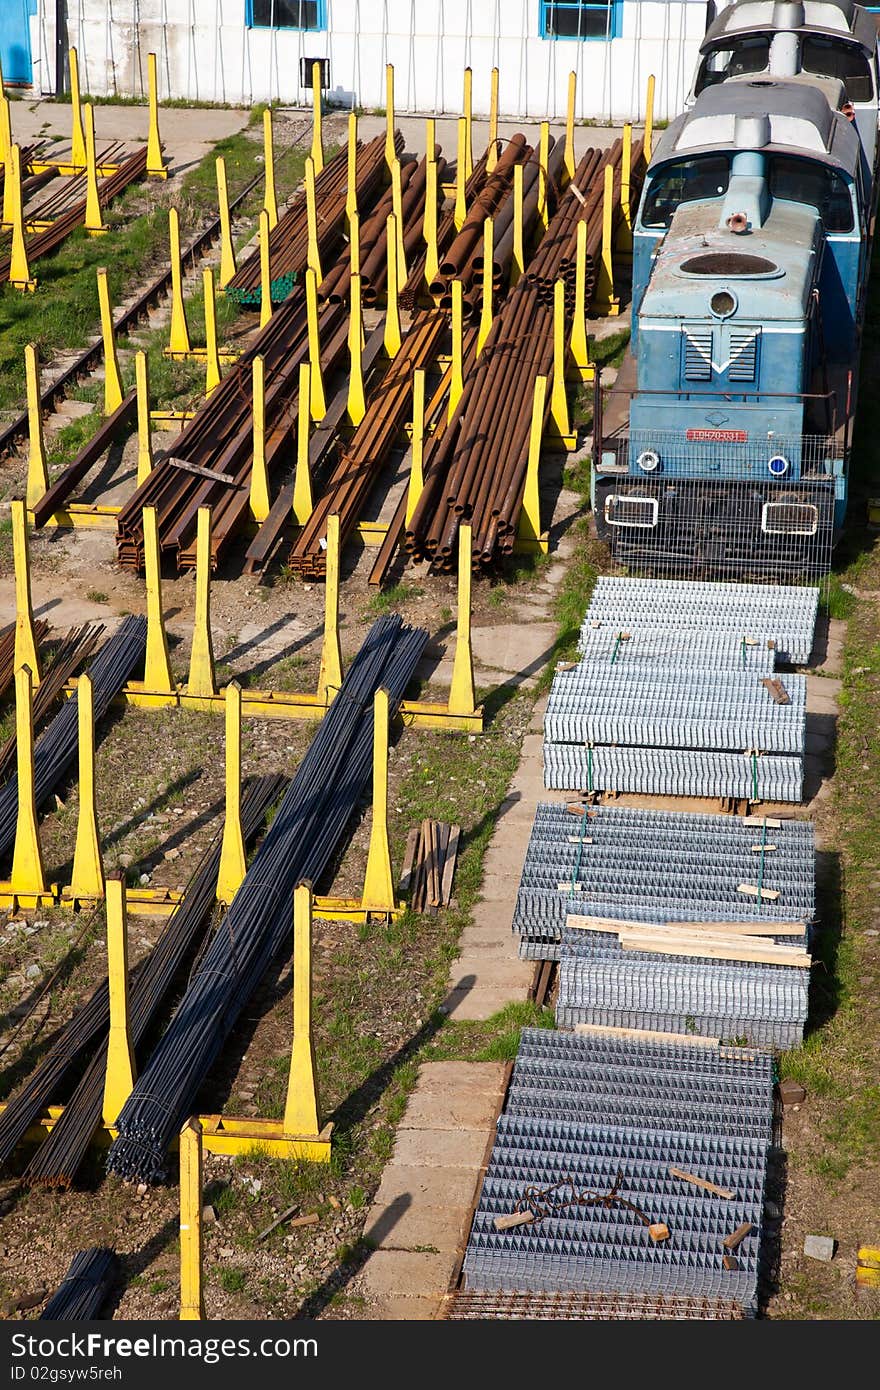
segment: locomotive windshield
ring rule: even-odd
[[[766,159],[766,174],[772,199],[810,205],[816,208],[827,233],[850,233],[855,227],[851,187],[839,173],[829,166],[795,156],[772,154]],[[730,155],[712,153],[671,161],[658,170],[647,188],[641,219],[644,227],[668,228],[677,207],[687,202],[718,200],[727,192],[730,173]]]
[[[668,227],[676,208],[683,203],[713,199],[723,196],[728,187],[730,168],[728,155],[712,153],[673,161],[663,167],[652,180],[647,191],[642,216],[643,225],[651,227]]]
[[[855,102],[871,101],[874,93],[869,61],[860,47],[831,38],[814,35],[800,35],[800,59],[802,71],[817,76],[835,79],[843,82],[848,100]],[[734,78],[767,72],[769,65],[770,40],[765,35],[729,40],[729,47],[713,50],[702,59],[695,84],[696,96],[706,88]]]

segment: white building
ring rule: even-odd
[[[636,118],[642,113],[648,74],[657,76],[656,117],[669,119],[681,110],[707,19],[707,0],[61,0],[66,14],[67,42],[77,47],[84,90],[95,95],[141,96],[145,89],[147,52],[158,53],[161,97],[238,104],[271,99],[295,106],[308,98],[301,81],[301,59],[329,59],[328,97],[342,106],[385,109],[385,63],[394,64],[397,110],[439,114],[461,110],[463,69],[472,67],[474,112],[488,111],[491,68],[499,67],[501,114],[519,118],[565,115],[569,71],[578,73],[577,117],[601,121]],[[55,91],[55,29],[58,0],[0,0],[0,51],[6,76],[44,94]]]

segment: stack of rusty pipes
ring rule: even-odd
[[[426,300],[427,290],[426,276],[427,248],[422,241],[415,249],[412,261],[407,257],[408,277],[399,297],[400,308],[412,309],[419,303]],[[465,186],[465,204],[470,208],[484,187],[488,172],[487,156],[483,155],[474,167],[472,173]],[[437,251],[439,256],[444,256],[457,235],[454,212],[450,207],[440,218],[437,229]],[[440,185],[440,177],[446,166],[438,164],[438,189]]]

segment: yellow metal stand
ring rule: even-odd
[[[0,886],[0,905],[25,908],[51,905],[56,891],[46,883],[37,819],[34,762],[33,687],[31,670],[27,665],[16,670],[14,679],[16,704],[15,711],[17,781],[18,799],[15,840],[10,882]]]
[[[321,1129],[317,1076],[312,1027],[312,892],[310,883],[300,883],[294,893],[293,1025],[293,1037],[287,1094],[283,1125],[285,1132],[294,1135],[319,1137]]]
[[[25,346],[25,358],[29,445],[26,496],[27,507],[31,509],[37,504],[49,487],[49,482],[42,420],[38,356],[36,345],[32,343]]]
[[[249,511],[253,519],[259,523],[265,520],[271,509],[271,502],[266,454],[265,381],[265,368],[263,356],[258,355],[253,359],[252,374],[253,455],[249,496]]]
[[[461,523],[459,530],[457,597],[457,621],[456,644],[449,698],[449,711],[456,714],[471,715],[476,712],[471,635],[472,577],[472,526],[468,523]]]
[[[189,696],[213,697],[217,694],[211,624],[210,604],[211,596],[211,507],[203,506],[198,508],[197,521],[196,575],[195,610],[187,689]],[[210,699],[206,707],[210,709]]]
[[[149,397],[149,373],[147,352],[140,350],[135,355],[138,433],[137,485],[139,489],[149,476],[154,465],[151,437],[151,427]]]
[[[465,187],[466,181],[466,156],[467,122],[463,117],[458,119],[458,129],[454,215],[454,223],[457,231],[461,230],[467,215]]]
[[[518,542],[525,548],[546,552],[548,545],[546,534],[541,531],[540,514],[539,470],[547,388],[547,377],[539,376],[536,380],[534,389],[527,470],[523,502],[518,525]]]
[[[277,225],[278,217],[275,181],[274,152],[272,114],[271,108],[267,107],[263,113],[264,172],[265,178],[264,209],[269,219],[270,231]]]
[[[553,340],[554,341],[551,404],[551,415],[556,441],[563,449],[570,450],[576,446],[576,436],[572,434],[568,405],[566,385],[565,312],[565,284],[560,278],[555,282],[554,289]]]
[[[293,513],[296,523],[301,526],[305,525],[313,512],[313,501],[309,460],[309,431],[310,417],[309,404],[311,392],[310,381],[311,370],[308,363],[301,363],[299,370],[299,381],[297,415],[297,450],[293,500]]]
[[[215,162],[220,226],[220,250],[219,283],[221,289],[225,289],[236,273],[235,251],[232,238],[226,166],[224,158],[218,157]]]
[[[246,854],[241,819],[241,686],[234,681],[225,687],[225,814],[217,888],[217,900],[227,906],[231,904],[245,876],[246,870]]]
[[[617,316],[620,311],[620,301],[614,292],[612,251],[613,243],[613,171],[610,164],[605,166],[604,175],[603,219],[603,232],[596,295],[593,306],[596,313],[609,316]]]
[[[616,250],[621,257],[631,259],[633,250],[632,213],[632,124],[627,123],[623,126],[621,165],[620,211],[616,240]]]
[[[307,266],[314,271],[319,287],[323,278],[318,239],[318,230],[315,176],[315,166],[310,157],[305,160],[305,175],[304,180],[306,201],[308,238],[307,255]]]
[[[398,270],[397,221],[392,213],[387,220],[386,246],[387,254],[387,302],[383,342],[386,355],[393,360],[402,346],[402,340],[398,301]]]
[[[411,466],[407,497],[405,523],[408,528],[424,487],[423,464],[425,400],[425,371],[417,368],[413,374],[413,408]]]
[[[464,390],[463,371],[463,359],[464,355],[463,342],[463,286],[460,280],[456,279],[451,282],[452,302],[451,327],[451,361],[448,412],[448,418],[451,422]]]
[[[104,361],[104,415],[108,417],[114,413],[123,402],[123,387],[116,349],[113,320],[109,291],[107,268],[99,268],[96,273],[99,302]]]
[[[209,396],[221,381],[221,371],[218,347],[214,274],[212,268],[205,268],[203,272],[203,290],[206,338],[206,371],[205,396]]]
[[[480,356],[490,333],[493,320],[493,269],[494,247],[494,221],[489,217],[484,220],[482,291],[481,313],[476,346],[476,356]]]
[[[184,305],[180,243],[179,217],[177,209],[173,207],[169,209],[169,229],[171,280],[171,313],[169,343],[168,351],[169,355],[190,355],[190,341]]]
[[[587,382],[594,380],[595,373],[593,365],[590,360],[586,312],[586,287],[587,227],[585,221],[579,220],[577,228],[575,289],[573,318],[570,342],[570,354],[574,372],[582,381]]]
[[[374,697],[373,780],[373,799],[371,833],[361,906],[366,912],[393,914],[399,907],[395,899],[391,863],[388,827],[389,695],[387,689],[379,688]]]
[[[142,512],[147,610],[147,630],[144,689],[164,696],[174,693],[164,620],[161,584],[161,561],[158,534],[157,512],[155,507],[145,507]]]
[[[95,775],[95,733],[93,688],[91,678],[85,673],[77,682],[79,805],[75,848],[70,885],[68,894],[75,904],[82,900],[98,900],[105,896],[105,878],[101,853],[96,804]]]
[[[106,882],[106,909],[109,1007],[110,1015],[102,1114],[104,1126],[113,1127],[134,1086],[136,1071],[129,1024],[128,991],[128,938],[125,885],[123,876],[112,876]]]
[[[318,311],[317,286],[317,278],[313,270],[307,269],[305,275],[311,394],[310,407],[312,420],[316,423],[323,419],[327,410],[320,357],[321,357]]]
[[[13,194],[13,185],[8,176],[11,163],[13,145],[9,104],[0,84],[0,161],[4,169],[4,180],[2,214],[3,227],[8,227],[12,224]],[[0,83],[2,83],[2,74],[0,74]]]
[[[14,672],[26,666],[30,672],[33,688],[38,687],[41,678],[39,660],[35,637],[31,594],[29,541],[26,504],[22,499],[14,499],[11,503],[11,514],[15,584],[16,617],[14,653]]]
[[[386,64],[386,121],[385,162],[390,176],[393,163],[397,157],[394,138],[395,117],[394,100],[394,69],[392,64]]]
[[[149,116],[146,170],[148,177],[167,179],[167,172],[162,155],[162,148],[159,130],[157,69],[156,54],[152,52],[148,54],[148,94]]]
[[[96,156],[93,106],[87,102],[84,109],[85,119],[86,160],[86,202],[84,226],[89,235],[105,235],[108,229],[103,219],[99,195]]]
[[[494,171],[498,160],[498,119],[499,97],[499,70],[496,66],[492,68],[490,83],[490,99],[489,132],[487,150],[487,169],[490,174]]]
[[[549,122],[543,120],[540,124],[539,151],[538,197],[538,217],[545,230],[549,223],[549,140],[550,136]]]
[[[565,181],[569,182],[573,177],[576,169],[576,162],[574,146],[574,130],[576,99],[577,79],[576,72],[572,71],[569,75],[568,84],[565,142],[563,157],[563,166]]]
[[[654,112],[655,90],[655,78],[652,73],[647,79],[646,108],[643,147],[643,154],[645,165],[649,164],[652,157],[653,147]]]
[[[425,205],[423,224],[423,236],[426,247],[425,279],[428,290],[437,277],[439,269],[439,262],[437,238],[438,220],[438,200],[439,196],[437,163],[432,154],[434,148],[433,137],[434,120],[430,120],[426,123],[429,129],[428,159],[426,169],[426,182]]]
[[[338,514],[332,513],[327,520],[324,631],[316,700],[325,706],[331,704],[342,683],[343,675],[338,619],[340,571],[340,526]]]
[[[471,67],[466,67],[464,71],[463,98],[463,112],[465,123],[465,178],[469,179],[473,171],[472,109],[472,83],[473,75]]]
[[[392,188],[392,209],[395,220],[397,251],[397,278],[398,290],[402,290],[407,278],[407,272],[403,233],[404,223],[403,219],[402,196],[401,169],[399,161],[395,160],[391,170]]]
[[[350,360],[349,381],[347,399],[347,414],[350,422],[355,428],[361,423],[366,412],[366,405],[362,366],[363,331],[362,324],[361,289],[361,280],[359,275],[352,275],[350,279],[350,312],[348,332],[348,344]]]
[[[324,167],[324,159],[322,130],[321,64],[315,61],[312,65],[313,130],[311,154],[317,176],[321,173]]]
[[[514,166],[514,223],[513,244],[510,271],[510,283],[511,287],[515,286],[523,273],[525,264],[523,214],[524,193],[523,188],[523,168],[520,163]]]
[[[203,1241],[202,1217],[203,1209],[203,1132],[201,1123],[195,1118],[189,1118],[181,1130],[179,1139],[180,1233],[180,1320],[206,1320],[202,1288]]]
[[[352,218],[358,215],[357,196],[357,144],[358,134],[357,115],[351,111],[348,118],[347,151],[346,215],[346,224],[349,231]]]
[[[273,312],[271,289],[270,225],[268,214],[263,209],[259,215],[260,280],[261,286],[260,313],[259,324],[261,331],[269,323]]]
[[[360,230],[359,215],[354,211],[349,219],[349,245],[350,275],[360,275]]]
[[[72,119],[71,156],[71,164],[75,170],[82,170],[86,164],[86,150],[82,116],[77,50],[72,46],[69,50],[69,73]]]
[[[23,206],[21,183],[21,160],[20,147],[13,143],[10,158],[5,167],[5,181],[10,187],[12,230],[9,282],[11,286],[19,290],[33,292],[37,285],[37,280],[31,277],[25,240]]]

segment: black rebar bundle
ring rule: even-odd
[[[96,1319],[118,1279],[120,1269],[118,1257],[111,1248],[93,1247],[75,1255],[63,1280],[40,1316],[40,1320],[66,1321]]]
[[[117,1120],[119,1135],[108,1154],[107,1169],[125,1178],[156,1183],[164,1178],[167,1148],[192,1110],[198,1092],[243,1009],[271,962],[292,939],[292,891],[302,880],[316,881],[331,860],[367,784],[372,760],[374,694],[381,686],[387,688],[393,714],[414,674],[428,636],[424,630],[407,628],[396,615],[380,619],[370,630],[316,734],[230,908],[219,927],[168,1028]]]
[[[74,676],[81,665],[93,655],[104,632],[103,624],[85,624],[77,628],[70,629],[59,645],[34,692],[33,705],[33,718],[35,730],[41,729],[56,701],[62,697],[67,682]],[[0,748],[0,784],[14,771],[16,755],[16,736],[14,731]]]
[[[96,723],[102,718],[137,666],[143,662],[146,648],[146,620],[142,617],[126,617],[115,634],[106,642],[91,665],[88,673],[93,681],[94,715]],[[34,744],[34,765],[36,802],[38,809],[63,780],[77,756],[78,744],[78,700],[74,694],[63,706]],[[18,805],[18,781],[16,772],[0,790],[0,861],[14,845]]]
[[[222,830],[203,856],[155,947],[138,965],[129,990],[129,1024],[132,1047],[136,1049],[159,1016],[177,975],[190,957],[214,910],[222,843]],[[50,1134],[34,1154],[22,1178],[27,1183],[67,1188],[72,1184],[101,1120],[107,1054],[106,1037],[94,1055]],[[268,810],[285,789],[286,779],[280,775],[248,780],[243,789],[241,804],[242,833],[246,844],[255,836]]]

